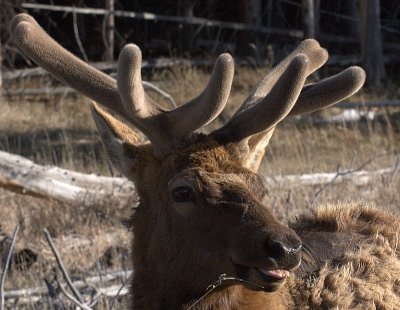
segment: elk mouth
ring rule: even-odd
[[[277,290],[285,284],[286,280],[290,275],[292,271],[281,269],[272,269],[254,268],[248,267],[248,281],[263,287],[262,291],[272,292]]]
[[[290,271],[282,269],[266,270],[267,269],[257,268],[253,268],[258,274],[259,277],[264,281],[268,283],[277,284],[283,284],[288,276],[290,275]]]
[[[260,275],[268,281],[274,282],[278,281],[282,281],[286,279],[290,274],[290,271],[281,269],[269,270],[264,269],[260,268],[254,268]]]
[[[269,269],[258,267],[254,267],[242,265],[236,265],[238,277],[250,283],[250,285],[246,285],[246,287],[252,290],[259,290],[268,292],[272,292],[277,290],[285,284],[287,279],[295,268],[290,270],[282,269],[274,268],[276,269]]]

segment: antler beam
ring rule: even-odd
[[[148,97],[143,88],[141,77],[141,53],[138,47],[132,44],[125,46],[121,53],[117,70],[118,84],[113,78],[90,66],[70,53],[53,40],[37,23],[32,17],[26,14],[19,14],[12,20],[10,27],[13,38],[20,49],[37,63],[64,83],[82,93],[126,120],[130,126],[139,128],[149,139],[153,143],[154,153],[157,157],[165,156],[170,150],[173,145],[178,145],[189,137],[191,133],[213,120],[223,110],[228,98],[233,78],[234,66],[232,57],[228,54],[223,54],[218,58],[209,82],[204,90],[199,96],[185,104],[171,111],[166,111]]]

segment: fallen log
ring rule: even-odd
[[[107,177],[94,174],[87,174],[75,172],[52,166],[41,166],[21,156],[0,151],[0,187],[23,194],[43,198],[52,199],[74,205],[85,206],[101,205],[111,202],[118,207],[131,206],[137,202],[137,197],[133,183],[124,178]]]
[[[118,207],[133,206],[138,200],[133,183],[124,178],[99,176],[95,174],[88,174],[76,172],[52,166],[41,166],[21,156],[0,151],[0,187],[19,193],[47,199],[52,199],[74,205],[84,206],[103,205],[111,202]],[[336,172],[328,173],[319,173],[296,175],[287,175],[266,177],[266,181],[273,187],[308,185],[309,186],[324,184],[332,182],[338,183],[339,182],[348,181],[358,185],[364,185],[385,175],[389,175],[393,173],[393,168],[389,168],[371,171],[361,170],[345,173]]]
[[[279,176],[267,177],[267,182],[273,186],[284,185],[297,186],[304,185],[308,185],[308,186],[325,184],[333,182],[337,183],[345,181],[349,181],[358,186],[367,184],[368,183],[379,177],[393,173],[393,168],[386,168],[372,171],[360,170],[361,171],[347,172],[319,173],[308,174],[298,175],[287,175]]]

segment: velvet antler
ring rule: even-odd
[[[204,90],[199,96],[185,104],[171,111],[165,111],[146,95],[142,86],[141,73],[141,53],[138,47],[131,44],[124,47],[119,58],[117,73],[117,82],[109,76],[83,62],[55,42],[37,23],[32,17],[26,14],[19,14],[11,21],[10,28],[14,41],[23,52],[61,81],[97,102],[126,120],[129,125],[139,128],[149,139],[153,144],[155,156],[162,157],[168,153],[172,145],[188,138],[192,132],[213,120],[222,110],[228,98],[232,82],[234,70],[233,58],[228,54],[223,54],[218,58],[209,82]]]
[[[198,97],[171,111],[165,111],[145,93],[141,78],[141,53],[139,48],[132,44],[126,45],[121,52],[118,63],[117,74],[117,81],[85,63],[67,51],[47,35],[31,16],[22,13],[13,19],[10,26],[14,41],[28,56],[63,82],[94,100],[102,106],[126,120],[128,127],[95,104],[93,109],[95,117],[104,119],[95,121],[102,128],[105,123],[115,131],[121,131],[117,136],[133,137],[129,127],[138,127],[153,143],[154,153],[157,157],[164,157],[176,145],[188,139],[193,132],[211,121],[221,112],[228,98],[232,82],[234,67],[232,58],[228,53],[219,56],[209,82],[204,90]],[[247,150],[242,156],[244,166],[256,171],[276,125],[288,115],[297,115],[322,109],[346,98],[360,89],[365,79],[365,72],[360,67],[351,67],[336,75],[314,84],[304,86],[306,78],[328,60],[328,53],[314,40],[305,40],[288,56],[277,65],[266,77],[261,80],[232,119],[224,127],[212,133],[225,143],[238,143]]]
[[[253,171],[257,171],[261,160],[265,152],[265,148],[268,144],[276,125],[286,117],[316,111],[334,104],[352,95],[361,88],[365,80],[365,71],[359,67],[350,67],[336,75],[320,81],[314,84],[304,85],[305,78],[322,66],[328,60],[328,54],[326,50],[320,47],[319,43],[311,38],[304,41],[289,55],[283,60],[264,78],[258,84],[231,120],[214,134],[227,143],[231,142],[245,144],[246,154],[242,154],[244,165]],[[301,59],[309,61],[308,66],[299,64]]]

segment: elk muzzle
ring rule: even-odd
[[[240,229],[240,232],[235,241],[232,251],[232,260],[237,267],[238,276],[265,288],[266,291],[274,291],[283,285],[286,279],[301,263],[301,254],[302,242],[295,232],[291,229],[281,224],[274,220],[274,221],[262,226],[254,222],[243,225]]]

